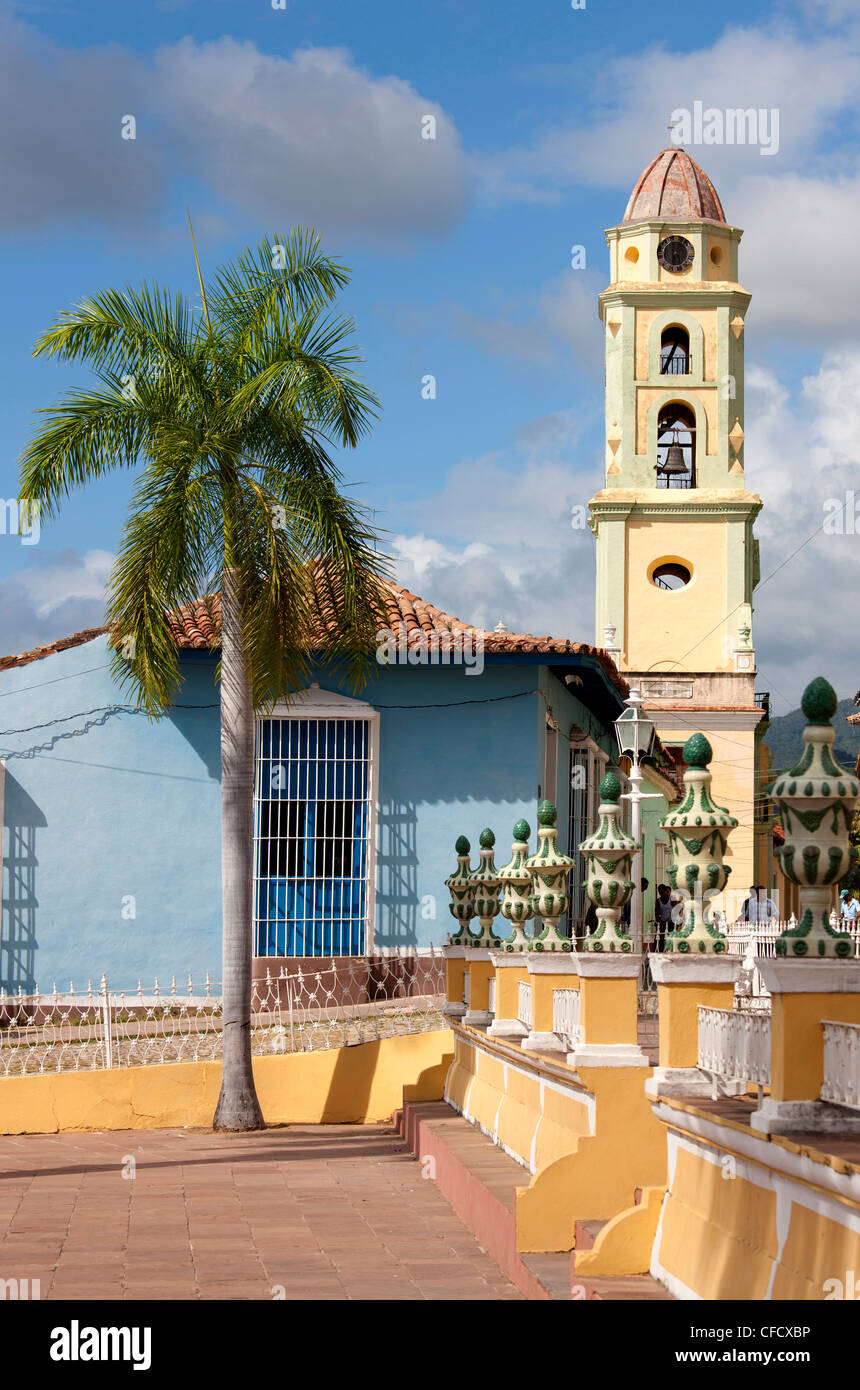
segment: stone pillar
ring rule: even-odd
[[[579,979],[580,1001],[579,1041],[567,1055],[567,1061],[577,1067],[648,1067],[650,1063],[638,1044],[638,983],[642,957],[639,953],[582,953],[575,957]]]
[[[667,936],[665,952],[650,954],[651,973],[657,987],[659,1016],[659,1064],[646,1086],[650,1094],[711,1095],[713,1080],[698,1069],[698,1010],[700,1006],[733,1009],[734,987],[743,963],[741,958],[728,955],[725,937],[707,919],[709,901],[724,891],[731,868],[723,863],[728,836],[739,822],[724,808],[715,805],[710,798],[712,748],[703,734],[695,733],[686,742],[683,753],[687,767],[684,774],[685,796],[681,806],[662,818],[661,824],[668,832],[672,847],[673,864],[666,872],[672,887],[683,895],[682,919]],[[730,1091],[744,1089],[730,1082],[721,1089]]]
[[[486,1027],[493,1022],[493,1013],[489,1007],[489,983],[494,974],[493,955],[496,954],[483,946],[466,947],[466,966],[469,982],[469,1004],[462,1020],[464,1024],[475,1027]]]
[[[576,861],[558,849],[556,824],[557,812],[554,804],[545,799],[538,807],[538,847],[534,855],[525,862],[532,879],[531,905],[535,920],[535,930],[531,943],[532,952],[570,952],[574,950],[574,943],[560,934],[557,924],[569,905],[568,874]]]
[[[718,954],[687,955],[666,952],[650,954],[651,975],[657,987],[659,1020],[659,1064],[646,1088],[654,1095],[667,1094],[711,1095],[713,1080],[698,1069],[698,1011],[700,1006],[732,1010],[734,1002],[734,986],[743,964],[742,957]],[[725,1091],[746,1090],[745,1086],[729,1083],[721,1088]]]
[[[579,846],[587,865],[585,887],[588,898],[596,908],[598,923],[582,944],[582,952],[576,957],[580,997],[579,1040],[566,1059],[574,1066],[649,1066],[648,1059],[638,1046],[638,982],[643,955],[633,952],[629,929],[620,924],[621,913],[634,888],[630,870],[637,845],[620,824],[620,780],[610,772],[601,780],[598,829]]]
[[[777,801],[786,841],[777,852],[785,876],[799,887],[800,907],[798,925],[785,931],[776,943],[777,955],[797,959],[846,958],[854,954],[851,937],[834,929],[830,921],[838,881],[847,874],[852,860],[848,836],[860,795],[860,785],[855,776],[840,766],[832,755],[835,733],[831,721],[839,703],[830,683],[819,676],[804,690],[801,707],[807,718],[801,757],[792,769],[778,776],[771,790]]]
[[[489,1007],[489,982],[493,975],[492,951],[502,945],[493,932],[493,923],[498,912],[501,880],[494,863],[495,837],[491,829],[484,829],[480,836],[480,862],[469,878],[474,892],[474,907],[480,926],[480,934],[471,933],[466,949],[466,966],[469,977],[469,1005],[462,1021],[469,1026],[486,1027],[494,1020]]]
[[[501,915],[511,923],[511,935],[500,943],[504,952],[525,952],[530,949],[531,943],[525,932],[525,923],[533,914],[531,899],[532,875],[528,867],[528,842],[531,831],[527,822],[522,818],[513,827],[512,859],[498,871],[503,891],[500,904]]]
[[[664,816],[660,823],[668,832],[672,847],[673,864],[667,871],[672,888],[684,896],[683,920],[667,935],[666,951],[684,954],[721,954],[727,952],[726,940],[716,927],[707,921],[707,903],[724,890],[732,869],[723,862],[728,836],[738,825],[737,819],[711,801],[710,790],[712,780],[709,765],[713,755],[710,743],[702,733],[695,733],[685,742],[683,754],[687,766],[684,775],[685,797],[680,807]]]
[[[772,998],[771,1031],[771,1093],[751,1119],[752,1128],[764,1133],[786,1133],[821,1130],[860,1131],[860,1116],[819,1100],[823,1077],[823,1019],[860,1025],[860,961],[854,958],[851,936],[835,929],[830,919],[839,880],[847,873],[851,859],[848,833],[860,796],[858,779],[838,764],[833,757],[834,730],[831,721],[839,703],[833,689],[824,678],[817,678],[805,689],[801,705],[808,721],[803,736],[804,749],[796,765],[777,779],[773,788],[786,838],[779,852],[785,876],[798,885],[800,904],[797,924],[787,929],[776,942],[777,959],[759,958],[756,963]]]
[[[500,875],[494,864],[495,835],[488,827],[480,835],[480,861],[478,867],[471,873],[469,882],[474,894],[474,913],[479,919],[480,931],[477,936],[470,932],[470,938],[466,943],[469,947],[498,948],[502,944],[493,932],[493,923],[499,910],[499,898],[502,885]]]
[[[514,1040],[523,1038],[530,1032],[518,1019],[519,984],[529,981],[528,958],[524,953],[510,953],[504,950],[490,952],[496,983],[494,1017],[487,1031],[489,1036]]]
[[[526,958],[532,998],[532,1026],[523,1042],[524,1048],[557,1052],[563,1054],[567,1051],[567,1044],[553,1029],[553,992],[559,988],[576,988],[578,983],[577,958],[573,953],[550,952],[544,955],[533,951]]]
[[[771,1092],[751,1117],[751,1128],[764,1133],[828,1132],[860,1133],[860,1114],[819,1100],[823,1077],[823,1039],[822,1020],[860,1024],[860,959],[832,959],[759,958],[757,962],[765,984],[771,994]]]
[[[462,1018],[466,1011],[464,999],[465,975],[465,942],[470,935],[468,923],[475,914],[474,899],[474,889],[471,882],[470,843],[466,837],[462,836],[457,839],[455,846],[458,858],[458,869],[444,881],[450,893],[449,911],[457,923],[457,930],[449,939],[449,944],[443,948],[446,966],[446,1002],[443,1008],[445,1016],[454,1019]]]
[[[620,919],[623,906],[629,901],[634,885],[630,876],[633,857],[638,847],[633,838],[626,833],[620,823],[620,781],[615,774],[609,773],[601,780],[598,829],[578,846],[586,860],[586,893],[596,909],[598,924],[582,944],[583,951],[593,953],[631,953],[633,944],[628,929],[621,926]]]

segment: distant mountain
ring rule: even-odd
[[[796,762],[802,751],[802,735],[806,720],[801,710],[797,709],[785,715],[774,717],[764,740],[771,752],[775,770],[788,769]],[[834,753],[838,761],[849,770],[854,769],[860,749],[860,727],[846,723],[846,715],[860,712],[850,697],[841,701],[833,720],[836,736]]]

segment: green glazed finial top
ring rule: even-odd
[[[555,805],[548,800],[542,800],[538,806],[537,815],[537,819],[540,826],[545,827],[550,827],[554,826],[557,818],[557,811]]]
[[[810,724],[829,724],[838,707],[838,701],[837,696],[833,688],[825,678],[819,676],[807,686],[803,693],[801,705],[804,714]]]
[[[683,748],[683,757],[688,767],[697,768],[706,768],[713,758],[713,751],[710,743],[704,734],[697,732],[688,739]]]
[[[470,842],[467,837],[461,836],[456,840],[455,847],[458,856],[464,856],[469,854],[471,847]]]
[[[609,772],[602,779],[599,786],[599,793],[601,801],[613,803],[617,803],[621,793],[621,785],[617,776],[613,773]]]
[[[486,827],[480,834],[479,842],[482,849],[492,849],[495,844],[495,836],[493,831]]]
[[[531,829],[528,823],[525,819],[520,819],[514,824],[513,831],[514,840],[520,842],[527,843],[531,833]]]

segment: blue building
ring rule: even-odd
[[[451,924],[443,881],[454,866],[454,839],[465,832],[473,842],[487,824],[497,832],[498,864],[507,860],[513,823],[523,815],[533,824],[537,799],[547,796],[559,806],[560,845],[577,844],[592,828],[601,771],[613,755],[612,726],[628,689],[605,652],[582,643],[471,628],[392,584],[389,611],[371,679],[357,696],[319,655],[308,688],[258,722],[253,856],[256,876],[254,950],[262,967],[289,957],[362,956],[386,947],[409,951],[443,940]],[[124,703],[111,676],[107,632],[96,629],[0,662],[0,804],[3,809],[1,983],[6,990],[67,989],[106,974],[113,989],[135,988],[138,979],[220,976],[220,766],[218,688],[214,681],[220,609],[215,596],[181,609],[173,618],[184,681],[178,704],[157,722]],[[581,923],[585,907],[576,874],[570,918]]]

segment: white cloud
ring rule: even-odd
[[[854,106],[860,63],[856,50],[841,37],[820,31],[813,38],[782,25],[726,29],[711,46],[688,52],[672,51],[661,45],[608,61],[593,74],[591,91],[575,105],[595,113],[595,120],[546,128],[532,143],[474,159],[476,172],[489,196],[520,197],[525,183],[534,196],[550,196],[581,182],[629,190],[646,163],[655,156],[655,132],[665,132],[675,108],[692,108],[695,101],[718,108],[776,108],[781,112],[779,155],[764,158],[757,147],[734,145],[690,147],[718,183],[729,189],[748,172],[771,173],[770,164],[788,170],[811,154],[836,117],[844,118]]]
[[[748,373],[745,453],[748,485],[762,495],[765,505],[755,528],[761,544],[763,582],[755,596],[755,636],[760,669],[759,685],[787,697],[773,706],[778,714],[798,705],[803,686],[814,676],[824,674],[843,696],[853,695],[859,684],[858,671],[850,656],[850,633],[844,624],[856,606],[854,596],[860,576],[860,517],[854,534],[831,535],[822,530],[828,498],[843,500],[855,489],[860,502],[860,350],[827,354],[817,372],[803,381],[800,392],[793,398],[773,373],[753,369]]]
[[[155,65],[166,128],[189,162],[231,205],[246,205],[281,226],[310,221],[332,233],[346,228],[394,240],[409,230],[433,236],[445,230],[461,211],[464,189],[459,141],[455,127],[438,103],[420,95],[407,82],[395,77],[374,78],[354,64],[346,49],[308,48],[287,59],[263,53],[253,43],[226,38],[199,45],[189,38],[158,51]],[[435,119],[435,139],[422,139],[422,118]]]
[[[456,617],[492,629],[501,619],[509,630],[593,640],[593,543],[589,530],[572,526],[572,508],[584,506],[598,482],[564,458],[578,437],[580,427],[568,411],[532,422],[518,436],[520,462],[490,456],[465,461],[450,471],[440,492],[415,505],[423,523],[421,532],[398,534],[389,548],[395,560],[397,581]]]
[[[858,337],[857,305],[860,300],[860,259],[856,255],[854,230],[860,221],[860,173],[831,180],[797,174],[741,180],[732,205],[733,220],[746,229],[740,250],[741,280],[753,293],[748,329],[752,336],[770,334],[792,337],[800,334],[810,343],[820,344]]]
[[[555,199],[584,184],[618,189],[616,221],[620,221],[635,180],[670,136],[666,127],[674,110],[694,107],[777,109],[779,116],[779,150],[765,157],[756,145],[691,145],[686,148],[715,182],[729,221],[746,229],[741,249],[741,279],[753,293],[752,333],[808,336],[815,342],[833,341],[855,332],[860,266],[854,247],[854,230],[860,219],[860,174],[852,137],[858,130],[857,90],[860,85],[860,55],[857,44],[828,28],[849,7],[822,3],[810,33],[788,23],[728,28],[712,45],[690,52],[674,52],[661,45],[602,64],[585,98],[574,109],[588,109],[589,118],[547,128],[528,144],[473,158],[478,183],[490,200]]]
[[[9,17],[0,58],[0,123],[6,134],[0,150],[0,225],[15,232],[56,227],[59,218],[140,234],[150,228],[165,205],[175,176],[204,183],[228,214],[240,209],[270,221],[275,229],[314,223],[328,237],[347,231],[392,243],[409,233],[437,236],[458,219],[465,199],[465,170],[456,128],[439,104],[395,76],[376,77],[356,65],[345,49],[307,48],[287,57],[264,53],[253,43],[226,38],[199,45],[189,38],[161,48],[151,61],[117,45],[70,50]],[[137,121],[136,139],[122,139],[121,122],[129,114]],[[435,139],[422,139],[422,119],[435,118]]]
[[[0,580],[0,655],[15,654],[59,639],[86,628],[102,626],[104,620],[106,587],[113,559],[107,552],[95,550],[81,554],[75,550],[51,551],[35,548],[27,552],[27,567],[13,572]],[[17,538],[7,537],[5,544],[17,544]]]

